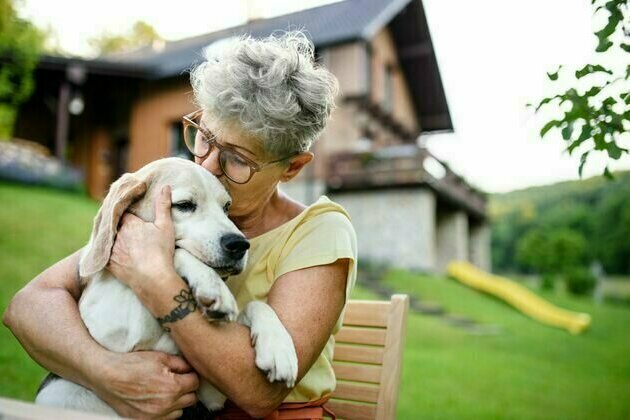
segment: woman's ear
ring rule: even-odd
[[[313,159],[314,155],[312,152],[303,152],[290,158],[289,164],[286,168],[281,177],[281,182],[287,182],[289,181],[299,174],[302,169]]]
[[[132,174],[127,173],[113,183],[95,218],[91,238],[80,260],[79,267],[79,274],[81,278],[87,277],[105,268],[110,258],[120,219],[129,206],[143,196],[147,190],[147,184]]]

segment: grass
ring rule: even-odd
[[[630,359],[626,356],[630,345],[630,308],[616,305],[594,305],[590,300],[543,293],[543,297],[564,308],[591,313],[593,320],[592,328],[583,335],[573,336],[564,331],[536,323],[502,302],[465,287],[452,280],[413,274],[403,271],[391,271],[384,281],[396,290],[442,304],[451,313],[463,314],[483,323],[499,325],[503,332],[496,336],[476,336],[446,324],[438,318],[412,314],[409,319],[398,417],[402,419],[413,418],[457,419],[490,418],[549,419],[630,418]]]
[[[533,419],[630,418],[630,333],[630,307],[619,305],[594,305],[591,301],[560,294],[542,293],[544,297],[563,307],[590,313],[593,318],[592,328],[582,336],[572,336],[563,331],[538,324],[501,302],[471,290],[451,280],[431,277],[400,271],[390,271],[384,281],[397,290],[443,304],[450,312],[467,315],[483,323],[499,325],[503,332],[496,336],[473,336],[434,317],[410,314],[408,326],[398,413],[400,419],[441,419],[506,418]],[[87,241],[93,217],[99,205],[83,196],[39,188],[0,184],[0,276],[0,310],[4,310],[10,298],[27,282],[48,266],[82,246]],[[45,371],[31,360],[8,330],[0,325],[0,395],[31,401]],[[372,299],[376,296],[358,285],[353,294],[354,298]]]
[[[0,183],[0,262],[0,311],[3,313],[11,297],[25,284],[50,265],[75,251],[88,241],[92,220],[98,208],[98,204],[82,195],[35,187],[28,187],[11,184]],[[32,400],[45,371],[31,360],[7,328],[0,326],[0,395],[27,400]],[[40,311],[46,308],[35,308]]]

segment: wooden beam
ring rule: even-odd
[[[398,58],[402,61],[423,57],[429,56],[433,50],[430,42],[423,42],[407,46],[401,47],[398,53]]]
[[[63,82],[60,87],[57,108],[57,120],[55,144],[55,156],[60,160],[65,161],[65,152],[67,145],[67,140],[69,128],[69,112],[68,108],[70,96],[70,84],[67,82]]]

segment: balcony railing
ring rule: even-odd
[[[461,177],[453,172],[446,164],[439,162],[428,150],[411,145],[395,147],[382,149],[378,151],[357,153],[351,152],[340,153],[329,157],[329,166],[327,172],[327,189],[334,192],[357,190],[379,189],[397,187],[427,186],[438,193],[438,199],[444,200],[456,205],[464,207],[481,217],[485,217],[486,199],[483,193],[473,188]],[[443,167],[438,172],[434,167],[436,162]],[[429,160],[433,161],[434,165],[428,165]]]

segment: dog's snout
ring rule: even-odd
[[[227,234],[222,236],[220,241],[222,249],[227,253],[229,257],[236,260],[241,259],[249,248],[250,244],[244,236],[236,234]]]

